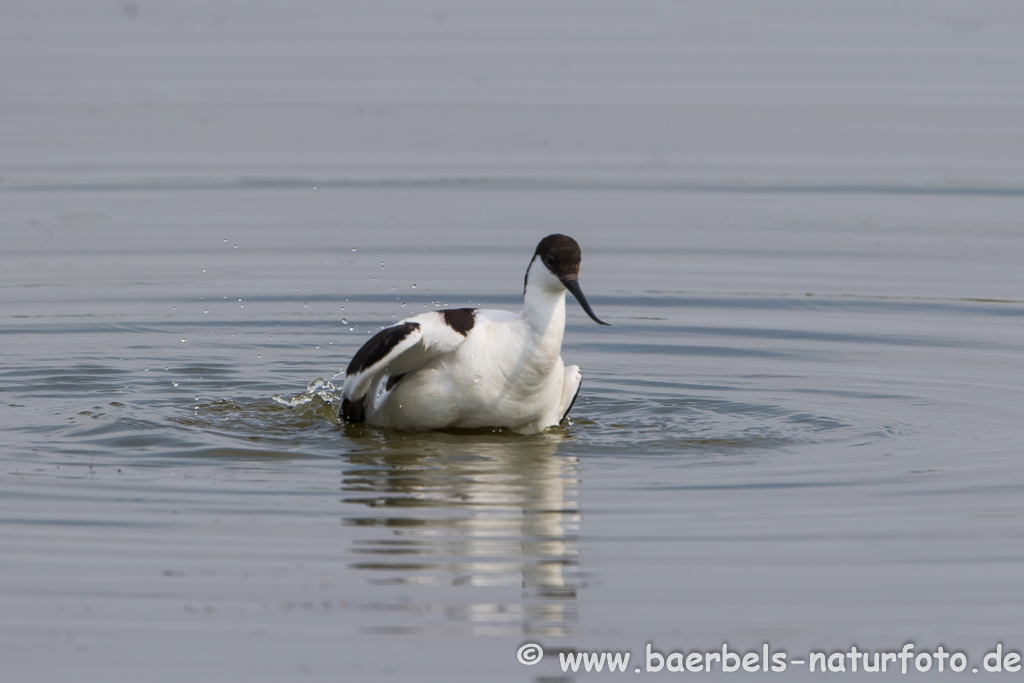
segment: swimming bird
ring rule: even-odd
[[[608,325],[596,317],[579,284],[581,253],[578,243],[570,237],[553,233],[539,242],[527,269],[524,282],[524,303],[521,312],[463,308],[434,311],[412,316],[378,332],[357,351],[346,369],[339,417],[349,423],[361,423],[401,430],[431,430],[451,428],[506,428],[519,433],[537,433],[564,421],[580,390],[582,375],[577,365],[565,366],[560,356],[565,324],[565,293],[571,292],[584,310],[597,324]]]

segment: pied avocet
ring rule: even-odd
[[[591,319],[604,326],[589,306],[578,281],[582,251],[573,238],[555,233],[540,240],[526,272],[522,312],[464,308],[429,312],[407,318],[378,332],[357,351],[345,371],[340,417],[347,422],[404,430],[504,427],[520,433],[536,433],[563,421],[573,406],[583,378],[577,365],[565,366],[560,356],[565,322],[565,292],[571,292]]]

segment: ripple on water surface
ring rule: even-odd
[[[1008,305],[750,296],[693,297],[673,296],[594,300],[616,327],[602,330],[571,316],[563,356],[584,369],[584,388],[567,425],[532,437],[495,430],[409,434],[338,424],[338,388],[329,379],[365,338],[365,329],[340,337],[328,355],[282,345],[287,330],[275,328],[276,338],[245,347],[247,358],[224,359],[220,343],[193,343],[188,359],[154,353],[159,326],[125,326],[113,338],[99,334],[87,361],[57,366],[36,361],[0,371],[10,416],[13,449],[1,457],[24,484],[4,494],[20,512],[5,518],[13,526],[64,534],[66,529],[89,529],[88,544],[63,546],[84,557],[99,547],[122,559],[145,549],[162,580],[179,580],[169,602],[152,608],[168,617],[196,592],[190,585],[214,564],[233,576],[223,598],[207,603],[216,612],[254,604],[269,618],[295,608],[294,591],[280,589],[266,568],[269,557],[298,583],[352,585],[352,571],[364,579],[355,597],[321,599],[355,632],[569,635],[578,631],[580,597],[589,582],[580,551],[584,511],[629,527],[655,491],[688,490],[685,505],[699,505],[696,495],[721,488],[820,487],[848,484],[852,476],[833,470],[812,481],[776,474],[774,464],[786,454],[802,453],[808,463],[836,451],[867,463],[904,445],[937,435],[970,436],[956,425],[959,406],[942,401],[963,379],[942,373],[972,360],[984,362],[1018,351],[1019,343],[985,325],[1005,318]],[[304,320],[293,333],[331,339],[336,331],[328,323]],[[707,476],[707,467],[738,466],[725,481]],[[225,335],[259,327],[251,321],[236,329],[225,321]],[[132,575],[128,565],[107,570],[110,576]],[[579,503],[584,487],[592,491],[589,507]],[[240,576],[258,577],[248,588]],[[653,537],[669,532],[654,525]],[[304,567],[322,567],[319,577]]]
[[[918,326],[913,333],[865,333],[864,318],[906,314],[906,302],[821,300],[718,297],[713,300],[677,298],[674,305],[694,321],[685,327],[651,319],[654,312],[666,313],[663,299],[633,298],[601,303],[618,324],[609,332],[571,323],[564,355],[584,368],[583,391],[566,430],[577,452],[593,455],[658,455],[692,458],[732,457],[801,444],[882,438],[909,428],[883,416],[849,408],[851,399],[911,400],[894,392],[892,383],[856,381],[835,372],[877,347],[900,349],[912,353],[928,348],[971,349],[960,339],[944,338]],[[335,456],[352,448],[336,418],[337,387],[319,377],[296,394],[271,379],[251,380],[247,366],[218,362],[167,365],[153,358],[140,371],[125,369],[126,363],[94,362],[56,368],[39,366],[5,370],[2,374],[6,393],[20,397],[13,405],[25,419],[15,426],[29,441],[44,435],[51,450],[72,455],[131,453],[133,458],[245,456]],[[722,325],[719,319],[736,305],[751,308],[751,319],[770,313],[771,325]],[[59,427],[37,409],[44,404],[66,411]],[[834,314],[854,317],[861,309],[860,320],[834,325]],[[808,326],[807,312],[824,313],[820,321]],[[917,310],[933,316],[935,307],[917,302]],[[333,362],[344,363],[344,345]],[[984,348],[1002,350],[992,340]]]

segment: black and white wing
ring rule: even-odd
[[[374,400],[375,396],[367,396],[370,391],[376,392],[380,382],[387,378],[386,390],[391,390],[403,376],[425,366],[437,357],[456,351],[474,325],[475,312],[471,309],[452,309],[421,314],[402,321],[377,333],[358,350],[347,367],[343,387],[340,415],[346,422],[361,423],[366,421],[366,400]]]

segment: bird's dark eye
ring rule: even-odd
[[[555,258],[551,255],[546,255],[543,260],[545,265],[550,268],[555,265]]]

